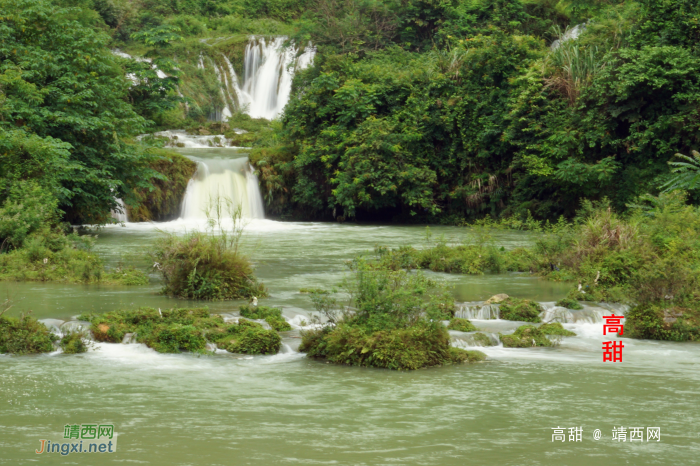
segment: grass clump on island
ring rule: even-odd
[[[448,330],[454,330],[464,332],[470,332],[478,330],[472,323],[472,322],[467,319],[459,318],[452,318],[449,322],[448,327],[447,325]]]
[[[193,231],[180,236],[168,233],[158,240],[151,255],[155,262],[154,266],[162,275],[164,283],[163,293],[169,296],[188,299],[215,300],[226,300],[268,296],[263,284],[257,281],[250,259],[240,251],[240,242],[244,227],[240,207],[234,207],[232,200],[218,198],[211,203],[207,212],[208,226],[207,231]]]
[[[576,334],[563,328],[562,323],[551,323],[545,324],[538,327],[531,325],[524,325],[517,328],[513,334],[505,335],[499,333],[499,337],[502,342],[504,347],[515,348],[542,347],[549,347],[558,345],[558,340],[550,340],[546,335],[551,335],[559,337],[566,336],[575,336]]]
[[[442,283],[428,278],[420,272],[410,273],[403,270],[393,270],[359,257],[349,264],[350,272],[343,282],[342,289],[349,298],[347,303],[333,293],[316,293],[311,295],[316,308],[327,319],[321,328],[302,332],[302,342],[299,349],[310,357],[341,364],[397,369],[413,370],[425,367],[482,360],[486,356],[477,351],[467,351],[451,347],[449,333],[441,321],[451,317],[454,311],[454,301],[449,291]]]
[[[281,309],[272,307],[262,306],[256,306],[242,305],[239,310],[241,316],[250,319],[257,319],[264,320],[269,324],[271,328],[277,331],[288,331],[292,330],[291,325],[283,318]]]
[[[281,337],[273,330],[268,330],[258,323],[241,319],[238,323],[226,323],[221,315],[210,314],[207,308],[162,309],[144,308],[116,311],[100,315],[91,314],[80,316],[80,320],[85,320],[91,323],[91,329],[96,341],[115,343],[121,343],[127,334],[135,335],[136,341],[162,353],[175,353],[184,352],[205,353],[207,342],[216,343],[218,347],[234,353],[255,354],[276,354],[281,346]]]
[[[91,283],[137,285],[148,284],[148,277],[143,271],[130,267],[122,267],[106,269],[101,258],[92,251],[95,241],[91,236],[74,233],[66,234],[67,227],[59,222],[58,200],[35,182],[20,182],[10,189],[10,193],[0,207],[0,280],[75,283]]]

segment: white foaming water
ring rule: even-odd
[[[459,305],[459,306],[455,313],[455,317],[463,318],[471,320],[484,320],[499,319],[499,305],[495,304],[490,305],[481,303],[464,303]]]
[[[194,159],[198,165],[197,171],[188,184],[182,206],[180,218],[184,220],[207,219],[207,209],[218,199],[230,199],[236,206],[241,208],[241,213],[244,218],[251,218],[260,219],[264,218],[264,209],[256,177],[253,173],[247,157],[241,157],[230,159]]]
[[[223,148],[235,148],[232,144],[231,140],[227,139],[224,135],[192,135],[188,134],[183,130],[169,130],[153,133],[153,136],[166,137],[168,140],[167,146],[194,149]],[[146,136],[142,135],[139,138]]]

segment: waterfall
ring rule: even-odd
[[[306,68],[312,63],[316,52],[314,47],[309,43],[297,58],[298,49],[294,47],[283,48],[286,37],[279,37],[268,39],[253,36],[245,48],[243,82],[239,79],[228,57],[221,55],[226,67],[212,64],[221,87],[226,107],[221,112],[221,118],[227,119],[232,113],[228,102],[232,102],[245,109],[252,118],[274,119],[280,114],[290,98],[293,75],[295,71]],[[204,70],[205,64],[201,55],[198,61],[198,67]],[[232,98],[235,93],[236,99]]]
[[[124,223],[128,222],[128,217],[127,213],[126,208],[121,198],[117,198],[115,199],[120,210],[120,212],[113,210],[111,212],[111,217],[115,219],[120,223]]]
[[[197,170],[193,178],[189,181],[183,201],[180,218],[189,220],[206,218],[206,209],[217,199],[230,199],[236,206],[240,206],[243,218],[264,218],[264,210],[257,179],[246,156],[232,159],[194,159],[198,165]]]

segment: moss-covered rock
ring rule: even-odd
[[[561,323],[555,322],[553,323],[544,324],[539,327],[540,331],[546,335],[571,336],[576,336],[576,333],[568,330],[564,329]]]
[[[489,336],[484,333],[480,332],[478,332],[472,335],[474,342],[477,346],[496,346],[496,344]]]
[[[509,297],[500,304],[499,318],[505,320],[539,323],[541,321],[539,316],[544,310],[540,304],[534,301]]]
[[[141,308],[133,310],[113,311],[100,316],[84,315],[79,318],[91,322],[91,329],[96,340],[120,344],[127,333],[136,334],[136,342],[143,343],[161,353],[194,352],[205,352],[207,341],[215,342],[219,347],[231,352],[250,354],[276,354],[281,346],[281,339],[275,330],[267,330],[259,323],[243,319],[234,324],[226,323],[220,315],[211,315],[207,308],[162,310],[150,308]]]
[[[133,190],[134,202],[134,207],[126,206],[130,222],[157,221],[171,220],[179,216],[181,203],[189,181],[196,171],[196,163],[176,152],[159,149],[150,149],[157,153],[158,158],[152,162],[150,168],[163,175],[164,179],[156,178],[150,179],[150,188],[137,188]]]
[[[579,310],[583,309],[583,306],[575,299],[567,297],[556,302],[556,306],[564,307],[565,308],[575,310]]]
[[[482,361],[486,359],[486,355],[482,352],[477,350],[466,350],[458,348],[451,347],[449,351],[452,363],[471,363],[478,362]]]
[[[376,367],[401,370],[413,370],[425,367],[478,360],[478,354],[465,354],[451,349],[449,334],[445,328],[425,325],[417,325],[409,328],[372,332],[360,327],[355,327],[341,324],[334,328],[330,327],[302,332],[302,343],[298,351],[308,353],[308,357],[325,359],[331,362],[351,365]]]
[[[549,340],[544,332],[535,326],[529,325],[525,325],[517,328],[513,334],[509,335],[500,334],[499,337],[502,342],[504,347],[518,348],[537,347],[548,347],[553,346],[553,342]]]
[[[58,338],[44,325],[31,316],[24,315],[18,318],[0,316],[0,353],[25,354],[44,353],[54,351],[54,343]]]
[[[451,319],[447,328],[450,330],[454,330],[464,332],[470,332],[478,330],[468,319],[458,318]]]

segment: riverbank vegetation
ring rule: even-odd
[[[49,329],[29,314],[23,314],[18,317],[11,317],[3,315],[13,306],[10,300],[5,300],[0,306],[0,354],[4,353],[17,354],[30,354],[50,352],[54,350],[54,343],[58,339]]]
[[[136,342],[143,343],[158,352],[165,353],[191,352],[198,353],[210,352],[207,348],[207,342],[215,343],[218,347],[234,353],[257,354],[276,354],[281,346],[281,339],[275,330],[266,330],[258,323],[242,319],[237,322],[225,322],[220,315],[210,314],[207,308],[175,309],[167,309],[139,308],[139,309],[115,311],[100,315],[81,315],[79,320],[85,320],[91,323],[91,329],[96,341],[115,343],[121,343],[127,335],[131,334]]]
[[[391,270],[361,258],[350,264],[350,272],[344,281],[342,291],[348,296],[347,300],[332,293],[313,293],[312,298],[317,310],[326,318],[320,328],[303,331],[300,351],[307,353],[309,357],[323,359],[334,363],[395,369],[415,370],[420,368],[462,362],[473,362],[483,359],[483,355],[477,351],[468,352],[451,346],[449,334],[442,321],[454,314],[454,300],[444,285],[425,276],[421,272],[409,273],[403,270]]]

